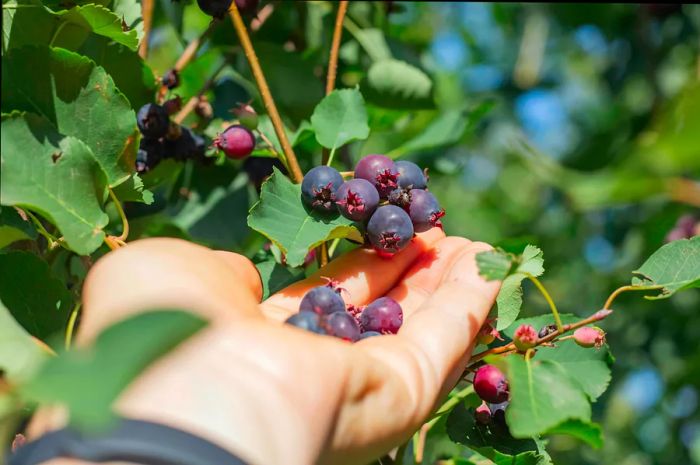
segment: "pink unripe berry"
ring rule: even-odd
[[[491,343],[496,339],[503,340],[499,333],[496,329],[492,324],[495,319],[488,319],[484,324],[477,334],[477,338],[476,336],[477,343],[487,345]]]
[[[246,104],[239,104],[237,107],[231,110],[238,119],[241,125],[246,127],[251,130],[255,130],[257,128],[259,120],[256,112],[250,105]]]
[[[596,327],[583,327],[576,330],[573,335],[575,342],[579,345],[586,348],[594,347],[599,348],[605,343],[605,332]]]
[[[249,129],[241,125],[231,125],[214,139],[213,145],[224,152],[229,158],[238,159],[244,158],[251,154],[255,146],[256,142],[255,137]]]
[[[491,412],[486,402],[482,401],[482,404],[475,409],[474,417],[475,415],[475,420],[479,423],[486,425],[490,423],[492,418],[491,417]]]
[[[518,350],[519,351],[523,352],[533,347],[537,344],[538,336],[537,332],[533,326],[524,324],[517,328],[514,334],[513,342]]]
[[[508,384],[504,374],[496,367],[488,364],[479,368],[475,375],[473,383],[476,394],[483,400],[490,403],[501,403],[507,401],[509,396]]]

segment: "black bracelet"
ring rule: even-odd
[[[73,458],[93,462],[121,461],[149,465],[247,465],[243,461],[219,446],[192,434],[165,425],[132,419],[120,419],[115,427],[103,434],[83,434],[71,428],[66,428],[52,432],[22,446],[13,454],[9,456],[8,465],[35,465],[57,458]]]

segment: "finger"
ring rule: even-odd
[[[266,316],[276,320],[282,320],[297,311],[301,300],[309,289],[327,283],[322,277],[328,277],[338,282],[339,286],[347,291],[343,293],[344,300],[355,305],[363,305],[386,293],[396,283],[417,257],[430,248],[440,239],[444,237],[443,231],[437,227],[415,237],[407,248],[390,258],[381,257],[374,251],[362,248],[354,250],[331,262],[313,275],[286,288],[263,302],[262,309]]]
[[[238,276],[242,284],[250,290],[256,297],[259,302],[262,299],[263,291],[260,275],[255,266],[248,258],[236,253],[225,251],[213,250],[214,254],[220,258],[230,266],[231,266]]]
[[[214,254],[209,249],[182,240],[167,238],[155,238],[136,241],[101,258],[88,273],[83,290],[83,311],[78,341],[90,339],[105,327],[132,314],[159,308],[173,308],[190,310],[214,321],[245,316],[260,316],[257,306],[258,295],[246,282],[255,271],[252,263],[236,258],[236,267],[232,266],[232,259],[223,260],[220,254]]]
[[[475,258],[477,253],[491,249],[487,244],[474,242],[470,245],[455,261],[434,292],[414,314],[403,325],[397,336],[367,339],[365,346],[374,356],[389,364],[404,381],[416,403],[416,418],[422,418],[432,411],[437,401],[453,387],[466,364],[476,335],[494,302],[499,288],[499,282],[487,282],[479,276]]]

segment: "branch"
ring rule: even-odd
[[[344,0],[339,3],[338,10],[335,23],[335,27],[332,42],[330,53],[326,86],[326,95],[330,94],[333,90],[335,86],[339,50],[341,39],[344,19],[348,6],[348,0]]]
[[[109,188],[109,194],[116,208],[122,222],[123,227],[122,234],[114,238],[119,241],[125,241],[129,233],[129,224],[120,201],[119,201],[111,188]]]
[[[229,12],[235,29],[249,63],[265,107],[273,125],[274,129],[290,168],[290,175],[292,180],[296,183],[301,183],[303,175],[295,155],[290,144],[277,108],[272,97],[267,83],[250,39],[248,32],[235,2],[232,2]]]
[[[143,37],[141,42],[139,46],[139,55],[142,59],[146,58],[148,51],[148,47],[151,29],[152,25],[154,5],[155,0],[142,0],[142,9],[143,31]]]

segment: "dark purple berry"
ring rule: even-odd
[[[243,169],[246,173],[258,192],[260,192],[262,184],[273,172],[273,167],[275,167],[286,175],[286,170],[279,159],[266,157],[247,157],[243,164]]]
[[[162,85],[166,87],[171,90],[179,86],[180,80],[178,71],[174,69],[171,69],[162,76],[161,81]]]
[[[434,227],[443,227],[440,218],[444,217],[445,211],[440,207],[439,203],[433,194],[427,191],[418,189],[412,189],[409,193],[410,199],[409,214],[414,226],[416,232],[421,232],[426,231]]]
[[[242,15],[251,15],[251,16],[256,14],[258,10],[259,0],[235,0],[235,3],[239,11]]]
[[[308,291],[301,301],[299,308],[300,312],[313,312],[319,314],[331,314],[337,312],[345,312],[345,304],[342,298],[338,292],[327,286],[318,286]]]
[[[376,209],[379,203],[379,195],[375,187],[368,181],[364,179],[351,179],[343,183],[338,189],[335,195],[337,208],[343,216],[354,221],[363,221],[369,218]]]
[[[362,333],[361,334],[359,339],[365,339],[371,337],[377,336],[381,336],[381,333],[374,331],[365,331]]]
[[[381,198],[387,198],[390,192],[398,187],[398,172],[394,162],[390,158],[383,155],[369,155],[364,157],[357,163],[354,173],[355,178],[364,179],[374,184]]]
[[[399,187],[410,190],[411,189],[423,189],[427,188],[427,179],[425,173],[421,170],[419,166],[412,162],[403,160],[395,163],[396,168],[399,174],[398,181]]]
[[[232,0],[197,0],[197,3],[200,9],[206,14],[215,18],[222,19],[229,9],[231,5]]]
[[[343,311],[333,313],[322,318],[322,323],[327,333],[333,336],[352,342],[357,341],[360,337],[360,328],[357,322],[353,316],[343,310]]]
[[[317,166],[306,173],[303,179],[301,187],[302,195],[302,199],[307,206],[317,211],[327,213],[335,210],[335,196],[336,192],[343,182],[342,177],[338,171],[333,168],[326,166]]]
[[[550,325],[546,325],[539,330],[538,334],[538,338],[543,338],[556,331],[558,329],[557,328],[556,324],[548,324]]]
[[[311,312],[300,312],[289,317],[285,322],[286,323],[308,331],[320,334],[327,334],[321,324],[321,318],[318,314]]]
[[[214,139],[213,145],[224,152],[227,157],[234,159],[241,159],[246,157],[251,154],[255,147],[256,141],[254,134],[247,127],[240,125],[231,125]]]
[[[507,401],[509,396],[508,384],[504,375],[499,369],[492,365],[487,364],[479,368],[475,375],[473,384],[476,393],[481,399],[491,403],[501,403]]]
[[[179,137],[174,139],[164,138],[164,146],[165,158],[172,158],[179,161],[184,161],[190,159],[204,160],[206,145],[203,138],[193,133],[191,129],[181,126],[179,129]]]
[[[370,241],[374,248],[381,252],[390,254],[397,253],[408,245],[414,234],[413,225],[409,216],[403,209],[393,205],[385,205],[378,208],[369,220],[367,227],[367,233]]]
[[[161,106],[154,103],[148,103],[140,108],[137,114],[137,124],[139,129],[144,136],[153,139],[157,139],[166,135],[169,127],[169,118],[166,110]]]
[[[142,138],[140,143],[135,162],[135,166],[137,173],[144,173],[149,171],[155,167],[160,162],[163,157],[163,144],[157,139]]]
[[[365,307],[360,316],[360,322],[361,326],[364,331],[376,331],[382,334],[396,334],[401,326],[403,321],[403,314],[401,306],[393,299],[389,297],[381,297]]]

